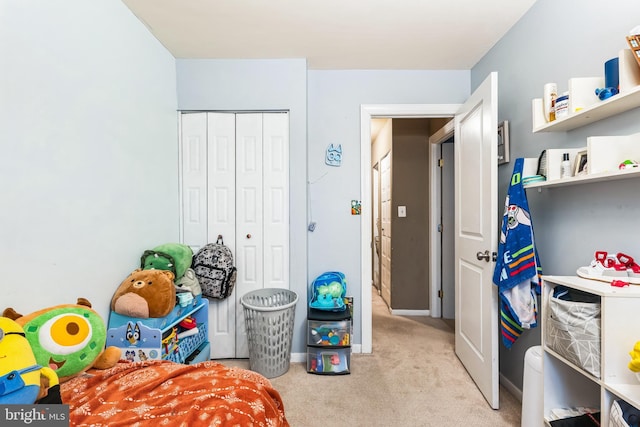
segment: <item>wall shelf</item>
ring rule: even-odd
[[[544,132],[560,132],[575,129],[630,110],[635,108],[640,107],[640,85],[628,91],[614,96],[561,119],[538,126],[534,123],[533,129],[533,133]],[[540,107],[543,104],[539,103]]]
[[[595,182],[617,180],[640,177],[640,168],[632,168],[634,169],[619,170],[608,172],[590,174],[567,178],[548,181],[544,181],[536,182],[524,185],[524,189],[550,187],[557,187],[591,183]]]

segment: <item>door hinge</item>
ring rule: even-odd
[[[445,159],[441,158],[439,159],[438,160],[438,167],[443,168],[444,166],[444,160]]]
[[[438,290],[438,297],[442,299],[443,297],[443,290]]]
[[[443,231],[443,226],[442,224],[438,224],[437,229],[438,232],[442,233]]]

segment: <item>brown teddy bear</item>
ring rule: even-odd
[[[176,293],[174,281],[175,276],[173,272],[166,270],[150,270],[136,269],[120,284],[111,301],[111,309],[118,314],[138,318],[155,318],[167,316],[176,305]]]

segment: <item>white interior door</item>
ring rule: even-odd
[[[182,225],[183,241],[196,251],[206,243],[215,242],[218,235],[222,235],[225,243],[234,253],[237,275],[236,286],[231,296],[224,300],[211,300],[209,315],[209,336],[212,358],[248,358],[248,348],[244,323],[244,312],[239,300],[246,292],[265,287],[289,287],[289,196],[288,169],[289,125],[287,113],[181,113],[181,153]]]
[[[391,151],[380,160],[380,171],[381,181],[380,185],[381,225],[381,296],[390,308],[391,306],[391,212]]]
[[[455,204],[456,208],[455,229],[455,287],[456,302],[455,325],[455,352],[492,408],[499,409],[498,300],[497,289],[492,283],[492,275],[495,262],[492,255],[497,249],[498,228],[497,201],[497,73],[491,73],[461,108],[455,118]]]

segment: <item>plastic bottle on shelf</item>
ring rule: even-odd
[[[561,164],[561,178],[566,178],[571,177],[571,170],[569,157],[569,153],[563,153],[563,160]]]
[[[557,83],[548,83],[544,85],[543,92],[543,102],[544,116],[546,121],[549,122],[554,121],[556,117],[555,114],[555,101],[557,97]]]
[[[569,100],[569,93],[564,91],[563,95],[556,98],[555,103],[555,119],[560,119],[568,116],[569,114],[568,106]]]

